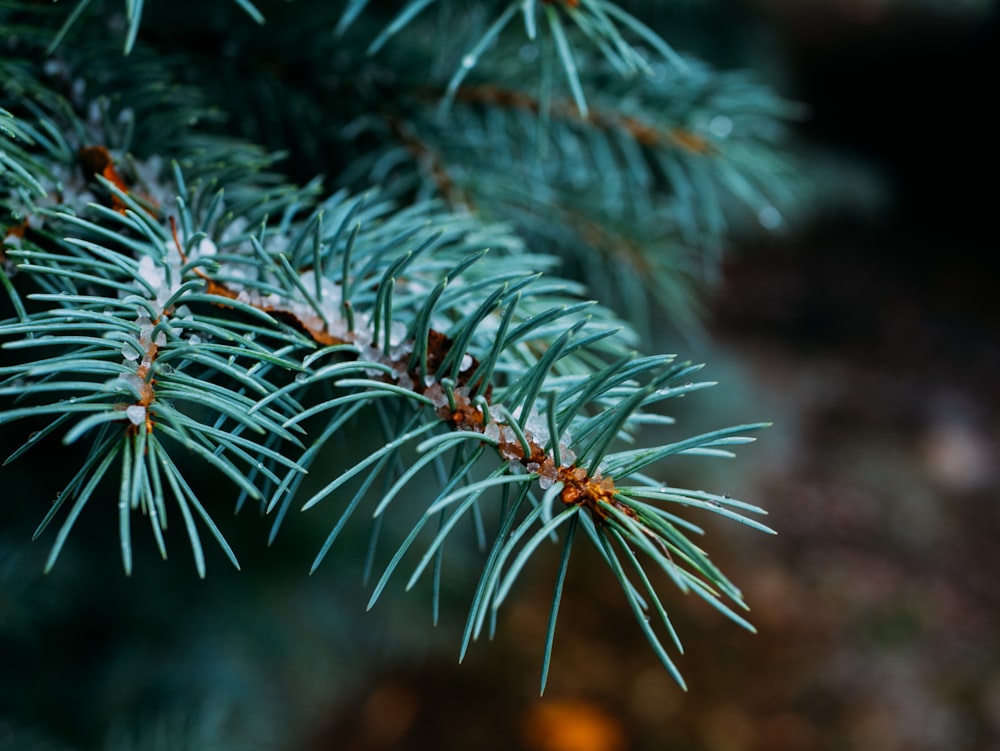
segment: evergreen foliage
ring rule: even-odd
[[[801,178],[785,143],[784,123],[796,109],[744,74],[721,73],[678,52],[640,19],[648,4],[587,0],[471,4],[422,0],[377,5],[354,0],[334,9],[305,0],[280,5],[108,2],[45,5],[14,0],[0,4],[0,278],[10,303],[1,327],[0,426],[23,437],[8,463],[33,450],[59,454],[61,444],[84,444],[87,450],[37,528],[52,543],[47,568],[55,566],[79,517],[92,505],[117,503],[120,552],[126,574],[146,534],[165,558],[167,521],[184,529],[198,573],[204,576],[206,540],[240,566],[218,516],[225,503],[204,493],[199,473],[208,467],[229,481],[237,508],[254,503],[269,515],[273,540],[290,510],[337,507],[337,520],[311,564],[315,570],[352,517],[371,517],[372,606],[397,577],[408,588],[429,576],[436,615],[448,543],[472,535],[483,548],[482,573],[471,599],[461,649],[494,628],[497,612],[529,562],[552,539],[561,553],[543,659],[543,690],[554,643],[562,586],[574,544],[587,539],[606,562],[660,661],[683,686],[669,650],[681,648],[656,581],[669,581],[748,628],[741,591],[708,559],[693,512],[712,512],[767,532],[757,507],[720,494],[672,487],[660,479],[664,460],[676,455],[726,456],[762,424],[739,425],[650,445],[644,426],[670,426],[661,403],[713,385],[696,379],[699,367],[667,355],[643,355],[648,311],[690,322],[734,225],[750,217],[771,228],[795,207]],[[382,437],[373,451],[338,463],[333,440],[374,430]],[[420,504],[404,539],[379,540],[383,518]],[[606,300],[597,305],[584,281]]]

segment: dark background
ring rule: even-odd
[[[700,397],[683,418],[706,428],[741,420],[773,419],[775,426],[721,470],[715,462],[682,464],[670,480],[738,494],[769,509],[776,538],[709,520],[706,547],[745,593],[758,634],[749,635],[690,597],[667,595],[687,653],[677,661],[691,688],[683,694],[660,668],[634,623],[617,584],[589,551],[574,553],[546,697],[538,700],[537,682],[555,555],[517,592],[492,644],[476,644],[461,667],[454,658],[476,567],[455,579],[440,627],[431,630],[426,599],[396,592],[365,616],[357,550],[342,545],[314,577],[306,578],[302,549],[316,550],[327,530],[292,526],[269,552],[262,549],[267,522],[245,513],[228,527],[246,569],[238,575],[210,552],[208,580],[198,582],[176,529],[169,564],[159,564],[150,546],[137,545],[136,575],[125,581],[114,555],[87,555],[118,546],[110,517],[87,513],[53,574],[41,576],[50,537],[27,545],[40,513],[24,499],[51,498],[61,481],[40,464],[5,467],[0,539],[0,748],[106,748],[431,749],[555,751],[1000,751],[1000,511],[997,274],[996,13],[958,12],[955,3],[760,0],[723,6],[746,20],[728,38],[742,49],[759,49],[785,92],[809,105],[799,136],[870,171],[886,196],[874,208],[858,204],[869,188],[837,177],[812,219],[769,239],[736,243],[706,318],[707,336],[685,344],[725,388]],[[0,434],[6,456],[18,437]]]

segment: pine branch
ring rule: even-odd
[[[627,77],[598,55],[579,53],[580,79],[588,94],[588,116],[580,116],[569,88],[550,74],[555,52],[545,37],[527,45],[517,29],[502,36],[451,95],[450,105],[442,109],[453,67],[461,61],[454,37],[462,37],[469,22],[446,16],[458,28],[442,37],[439,19],[418,17],[374,58],[359,59],[342,54],[343,45],[360,46],[380,25],[354,31],[368,16],[364,13],[339,43],[292,21],[272,35],[242,38],[214,98],[230,103],[247,136],[268,136],[271,147],[291,150],[297,164],[320,164],[328,153],[355,156],[329,177],[336,184],[362,191],[373,182],[402,201],[442,198],[455,210],[471,210],[491,220],[510,222],[529,245],[551,249],[570,261],[606,303],[625,309],[640,331],[649,307],[695,329],[700,303],[717,282],[724,247],[754,231],[779,231],[796,222],[808,206],[809,184],[787,129],[802,111],[743,72],[722,73],[693,58],[685,58],[685,71],[651,58],[648,71]],[[331,62],[320,70],[306,62],[316,57]],[[267,65],[244,62],[264,58]]]
[[[569,99],[550,91],[544,100],[528,92],[529,81],[517,81],[526,88],[508,88],[473,81],[459,89],[446,117],[437,110],[434,95],[380,121],[369,118],[353,133],[382,140],[383,147],[368,152],[368,176],[444,196],[455,206],[512,223],[535,243],[555,248],[582,268],[587,282],[607,299],[629,306],[630,319],[640,324],[650,304],[663,306],[672,319],[694,327],[700,298],[714,284],[724,245],[748,219],[772,230],[802,211],[804,188],[796,159],[782,147],[784,124],[797,110],[740,74],[723,75],[691,60],[686,75],[673,75],[660,66],[657,79],[622,80],[593,60],[586,78],[594,102],[587,117],[581,117]],[[509,70],[484,70],[485,78],[514,76]]]
[[[786,125],[802,113],[742,72],[722,73],[688,56],[680,68],[668,62],[643,37],[629,38],[632,49],[646,64],[628,74],[593,48],[579,28],[568,32],[576,48],[577,73],[588,99],[588,118],[581,117],[567,83],[559,77],[557,53],[550,36],[540,31],[532,42],[513,22],[454,90],[450,108],[441,107],[455,68],[461,66],[467,37],[476,35],[478,7],[457,9],[446,3],[414,17],[374,56],[345,53],[365,46],[391,22],[374,8],[367,8],[335,38],[326,32],[337,10],[301,0],[291,6],[262,6],[273,21],[260,30],[224,5],[195,29],[178,27],[175,16],[201,12],[194,4],[169,14],[148,6],[150,32],[164,45],[184,47],[189,61],[173,66],[187,80],[204,82],[204,65],[219,71],[207,98],[231,113],[230,122],[246,136],[293,156],[287,163],[304,182],[325,166],[328,183],[363,192],[373,183],[402,202],[443,197],[454,209],[468,208],[491,220],[511,222],[528,244],[560,253],[606,303],[621,310],[644,333],[649,307],[696,331],[701,302],[716,285],[724,247],[754,231],[779,232],[800,219],[816,196]],[[535,10],[555,9],[565,15],[563,6],[539,4]],[[218,55],[218,38],[226,38],[226,55]]]
[[[491,620],[542,543],[563,528],[565,544],[544,653],[543,685],[552,653],[561,585],[579,525],[619,580],[644,633],[671,674],[681,678],[646,614],[655,610],[672,642],[677,640],[653,584],[633,551],[639,551],[681,589],[703,598],[744,627],[742,596],[691,539],[701,531],[674,512],[682,507],[709,511],[770,532],[750,516],[763,510],[722,496],[670,487],[643,472],[677,454],[724,456],[761,424],[722,429],[658,446],[624,449],[647,421],[666,422],[659,403],[712,385],[690,381],[698,368],[669,356],[640,356],[632,330],[609,310],[591,302],[580,285],[554,276],[555,258],[529,252],[509,228],[476,215],[451,213],[432,201],[401,206],[378,194],[324,193],[318,181],[299,188],[270,173],[272,158],[243,142],[208,135],[198,123],[209,116],[197,93],[178,88],[155,58],[134,47],[135,75],[116,74],[98,45],[83,45],[44,65],[28,54],[0,61],[0,107],[6,107],[0,192],[5,284],[16,314],[0,323],[0,339],[11,362],[0,367],[1,425],[29,422],[32,428],[8,462],[60,435],[64,444],[87,440],[90,451],[40,523],[36,536],[61,517],[47,566],[51,569],[83,510],[116,492],[122,565],[131,572],[135,512],[147,517],[156,546],[165,558],[167,517],[179,513],[200,575],[205,575],[204,529],[237,567],[237,559],[200,493],[193,464],[214,469],[234,486],[237,506],[250,499],[273,516],[272,539],[290,507],[340,506],[340,516],[312,565],[317,567],[350,517],[367,502],[376,521],[394,511],[434,467],[444,468],[441,486],[424,505],[372,591],[373,605],[424,532],[438,526],[406,582],[412,588],[432,566],[439,572],[445,544],[466,517],[482,521],[501,498],[496,530],[468,616],[462,652]],[[360,431],[359,420],[374,415],[385,436],[381,446],[349,466],[324,466],[315,488],[303,493],[303,480],[334,437]],[[635,138],[634,118],[615,122]],[[610,116],[586,122],[603,132]],[[386,478],[382,494],[369,492],[377,478]]]

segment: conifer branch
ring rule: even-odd
[[[770,532],[752,517],[763,510],[724,496],[674,488],[643,473],[677,454],[725,456],[762,423],[727,428],[657,446],[623,449],[649,420],[665,422],[660,402],[713,385],[691,380],[698,368],[668,355],[640,356],[634,332],[611,311],[589,300],[582,285],[555,276],[556,258],[528,251],[516,233],[480,214],[446,212],[435,200],[399,205],[374,189],[363,195],[287,183],[272,171],[275,158],[243,142],[209,134],[210,112],[196,90],[181,89],[159,62],[130,40],[134,70],[121,74],[97,45],[74,47],[43,63],[32,40],[0,64],[0,216],[3,282],[15,314],[0,322],[5,361],[0,367],[0,426],[30,424],[9,462],[60,435],[64,443],[87,442],[90,450],[40,523],[36,536],[61,517],[47,566],[53,566],[81,514],[114,487],[123,569],[132,572],[135,512],[146,517],[158,551],[165,557],[167,518],[179,513],[200,575],[205,576],[204,529],[238,568],[237,558],[200,493],[191,465],[211,467],[233,484],[237,507],[251,499],[272,517],[272,540],[290,508],[338,507],[339,516],[313,563],[315,569],[356,511],[367,502],[376,521],[412,497],[420,514],[373,587],[371,607],[433,521],[438,526],[406,581],[409,589],[439,562],[460,521],[495,508],[496,528],[468,614],[461,652],[490,624],[537,550],[560,530],[566,535],[544,651],[543,686],[555,640],[555,623],[572,540],[588,537],[619,581],[644,633],[671,674],[682,680],[647,614],[654,610],[672,642],[677,638],[638,551],[682,591],[694,593],[744,627],[742,595],[691,539],[702,531],[674,511],[697,508]],[[564,128],[622,134],[645,147],[709,154],[691,137],[656,140],[633,114],[618,119],[597,109],[588,117],[565,115]],[[358,431],[361,416],[376,416],[384,441],[350,466],[318,467],[333,438]],[[453,110],[486,104],[515,117],[538,107],[498,89],[472,88]],[[627,24],[608,4],[582,0],[543,8],[545,14],[605,13]],[[441,486],[428,499],[411,490],[434,466],[443,468]],[[302,478],[322,474],[306,498]],[[383,494],[370,492],[378,477],[386,478]]]

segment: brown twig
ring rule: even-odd
[[[586,117],[581,115],[575,105],[568,102],[551,105],[551,112],[562,119],[592,126],[608,131],[618,129],[623,130],[642,146],[663,148],[670,147],[679,148],[693,154],[708,154],[714,151],[713,145],[706,138],[683,128],[663,128],[635,117],[619,115],[591,109]],[[522,109],[538,113],[542,104],[534,97],[521,91],[486,84],[460,87],[456,93],[457,100],[473,104],[483,104],[505,108]]]

